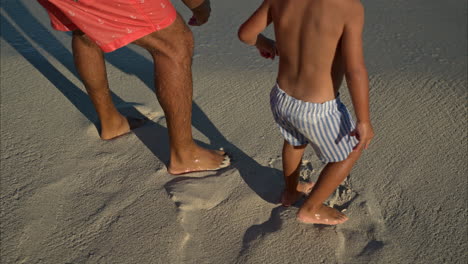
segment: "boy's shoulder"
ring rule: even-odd
[[[348,3],[349,1],[349,6],[354,9],[352,10],[358,12],[362,12],[364,11],[364,7],[361,1],[359,0],[347,0]]]
[[[349,14],[358,13],[362,11],[363,9],[364,8],[362,3],[361,0],[330,0],[334,2],[332,3],[331,1],[330,4],[344,11]],[[317,0],[320,1],[326,1],[324,0]],[[315,0],[310,0],[313,1]]]
[[[364,7],[361,1],[359,0],[346,0],[340,2],[344,3],[342,7],[345,12],[344,11],[345,17],[345,23],[353,23],[357,20],[362,20],[364,17]]]
[[[364,12],[364,7],[361,1],[359,0],[347,0],[344,2],[347,2],[347,7],[350,8],[349,12],[362,13]]]

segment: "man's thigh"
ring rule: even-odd
[[[172,56],[191,54],[193,50],[193,36],[191,31],[181,16],[177,13],[175,21],[169,26],[163,29],[156,31],[141,38],[132,43],[142,47],[153,53],[153,52]]]

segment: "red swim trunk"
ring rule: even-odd
[[[51,22],[53,28],[60,31],[66,31],[81,30],[105,52],[111,52],[155,31],[162,29],[170,25],[175,21],[177,14],[175,9],[169,0],[37,0],[48,12]]]

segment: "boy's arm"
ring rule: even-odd
[[[360,141],[356,148],[356,149],[360,150],[364,148],[366,149],[374,135],[370,120],[369,107],[369,85],[368,76],[364,61],[362,35],[364,24],[364,9],[361,3],[357,3],[350,12],[349,18],[344,27],[342,39],[342,53],[344,58],[346,79],[351,96],[357,120],[357,124],[356,131],[354,132]]]
[[[190,19],[188,23],[190,25],[195,26],[199,26],[207,22],[209,18],[211,11],[210,0],[182,0],[183,3],[192,11],[193,15]]]
[[[264,0],[264,1],[261,5],[247,21],[241,25],[238,32],[238,36],[241,41],[249,45],[255,45],[260,51],[263,57],[271,58],[273,59],[276,54],[275,42],[261,34],[266,27],[272,22],[268,0]]]

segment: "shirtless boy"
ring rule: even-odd
[[[304,223],[327,224],[332,225],[341,224],[348,219],[344,214],[322,204],[349,174],[363,149],[367,149],[374,135],[370,120],[368,77],[364,61],[362,42],[362,34],[364,22],[364,11],[360,0],[265,0],[260,7],[239,29],[239,39],[250,45],[255,45],[263,57],[274,59],[275,55],[280,56],[277,82],[270,94],[271,108],[275,119],[285,139],[282,154],[285,189],[280,200],[284,206],[289,206],[297,201],[311,189],[310,193],[297,214],[297,220]],[[315,184],[298,183],[299,171],[303,154],[307,143],[311,145],[322,162],[327,163]],[[356,125],[346,108],[340,100],[338,90],[345,75],[357,119]],[[276,42],[260,34],[272,21],[274,25]]]

